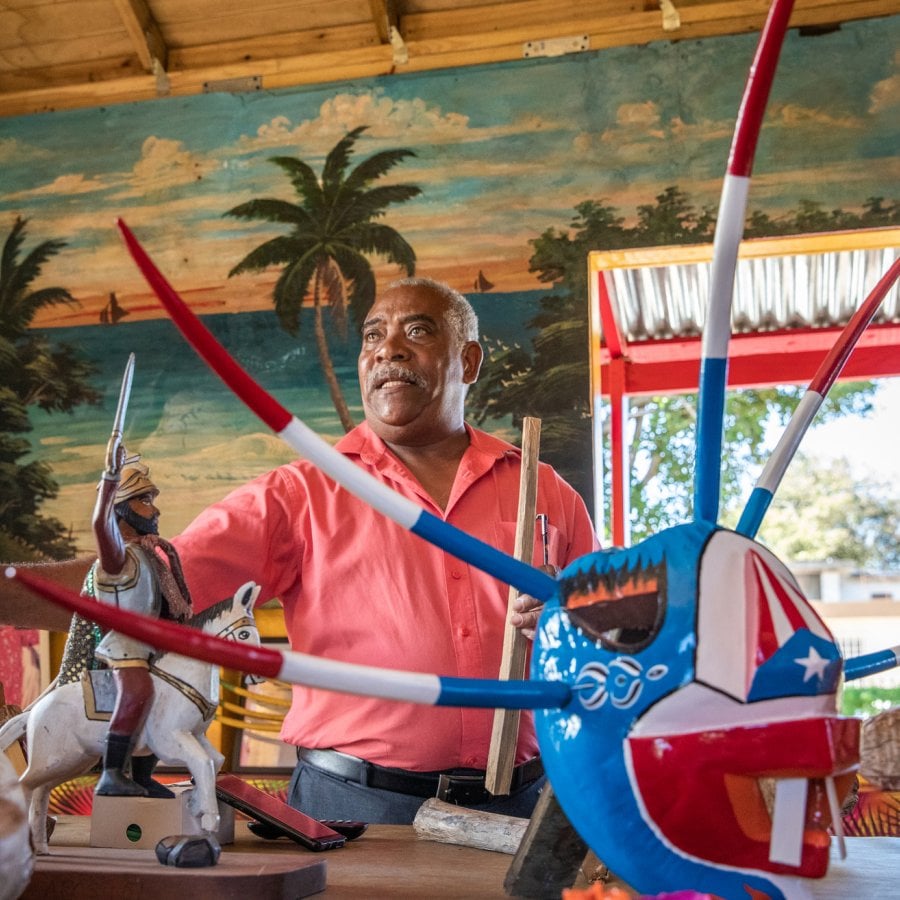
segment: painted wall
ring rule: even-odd
[[[283,230],[222,217],[228,209],[256,196],[296,200],[286,176],[266,159],[275,155],[298,156],[318,170],[327,151],[354,126],[367,125],[355,160],[385,148],[406,147],[417,154],[391,172],[391,179],[421,186],[422,196],[389,212],[384,221],[401,233],[416,251],[419,271],[470,293],[481,269],[494,288],[474,298],[488,337],[528,341],[527,323],[542,289],[528,267],[531,241],[547,229],[566,230],[576,205],[589,198],[612,205],[632,224],[639,207],[676,184],[698,209],[716,207],[735,115],[757,36],[747,35],[696,42],[662,43],[564,57],[256,94],[203,96],[0,120],[0,239],[19,215],[29,219],[27,247],[40,240],[63,239],[69,246],[46,265],[42,283],[66,286],[81,305],[38,317],[34,324],[79,347],[100,367],[95,383],[106,394],[102,407],[78,409],[71,415],[33,413],[35,452],[52,465],[61,495],[44,509],[71,526],[82,548],[91,547],[86,528],[125,357],[137,352],[135,389],[126,437],[130,448],[143,453],[163,491],[161,532],[173,535],[203,506],[292,454],[244,413],[193,358],[161,314],[120,244],[112,222],[122,215],[178,289],[258,378],[320,433],[334,438],[341,432],[321,379],[307,322],[298,341],[281,332],[270,309],[273,275],[227,277],[228,270],[254,247]],[[898,41],[900,17],[846,25],[832,34],[811,38],[789,34],[774,86],[755,166],[750,206],[774,217],[796,210],[803,200],[857,212],[870,197],[896,198],[900,169]],[[355,400],[355,345],[334,346],[345,394]],[[128,314],[117,326],[98,323],[112,291]],[[380,267],[380,282],[396,274],[390,267]]]

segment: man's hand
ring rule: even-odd
[[[538,620],[543,609],[543,604],[535,598],[526,594],[519,594],[513,604],[516,611],[510,617],[510,624],[519,629],[526,638],[533,641],[535,634]],[[554,576],[559,572],[558,567],[551,565],[545,565],[540,567],[542,571]]]

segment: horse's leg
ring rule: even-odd
[[[217,774],[225,760],[225,756],[211,743],[204,732],[195,735],[198,741],[212,761],[214,766],[214,770]]]
[[[194,786],[188,805],[189,811],[194,815],[203,831],[215,833],[219,826],[219,816],[215,790],[215,776],[216,772],[214,761],[207,753],[204,747],[193,733],[185,731],[169,731],[162,738],[162,746],[159,745],[157,736],[148,732],[147,736],[152,750],[158,756],[168,762],[174,759],[183,763],[189,771],[194,781]]]
[[[33,847],[36,855],[47,855],[49,852],[47,830],[47,817],[51,788],[49,782],[36,787],[30,791],[26,786],[25,795],[29,802],[29,825]]]
[[[88,770],[99,760],[105,723],[90,721],[84,717],[79,686],[72,684],[57,688],[32,709],[29,717],[27,737],[28,747],[28,766],[19,781],[29,800],[29,825],[36,853],[47,854],[46,818],[51,788]]]

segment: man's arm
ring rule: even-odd
[[[65,632],[70,629],[72,612],[31,592],[17,579],[0,577],[0,624]],[[36,573],[71,589],[79,593],[92,561],[91,557],[56,562],[14,564],[18,567],[34,569]]]

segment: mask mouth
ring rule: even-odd
[[[393,382],[399,382],[422,388],[426,386],[424,378],[407,367],[394,364],[374,370],[367,379],[367,388],[377,390]]]
[[[796,867],[801,864],[803,845],[828,848],[830,844],[829,827],[835,839],[840,859],[846,858],[840,799],[846,798],[852,787],[854,775],[850,773],[822,778],[766,778],[754,779],[754,790],[758,790],[764,804],[770,826],[768,837],[770,862]],[[738,798],[741,789],[735,784],[732,789]],[[737,809],[745,808],[745,803],[732,804]],[[766,839],[765,832],[757,838]]]
[[[724,866],[812,878],[827,874],[832,829],[842,850],[840,800],[848,794],[858,765],[859,721],[837,716],[819,716],[814,718],[767,722],[676,735],[631,737],[627,741],[633,776],[648,816],[671,844],[686,855]]]

